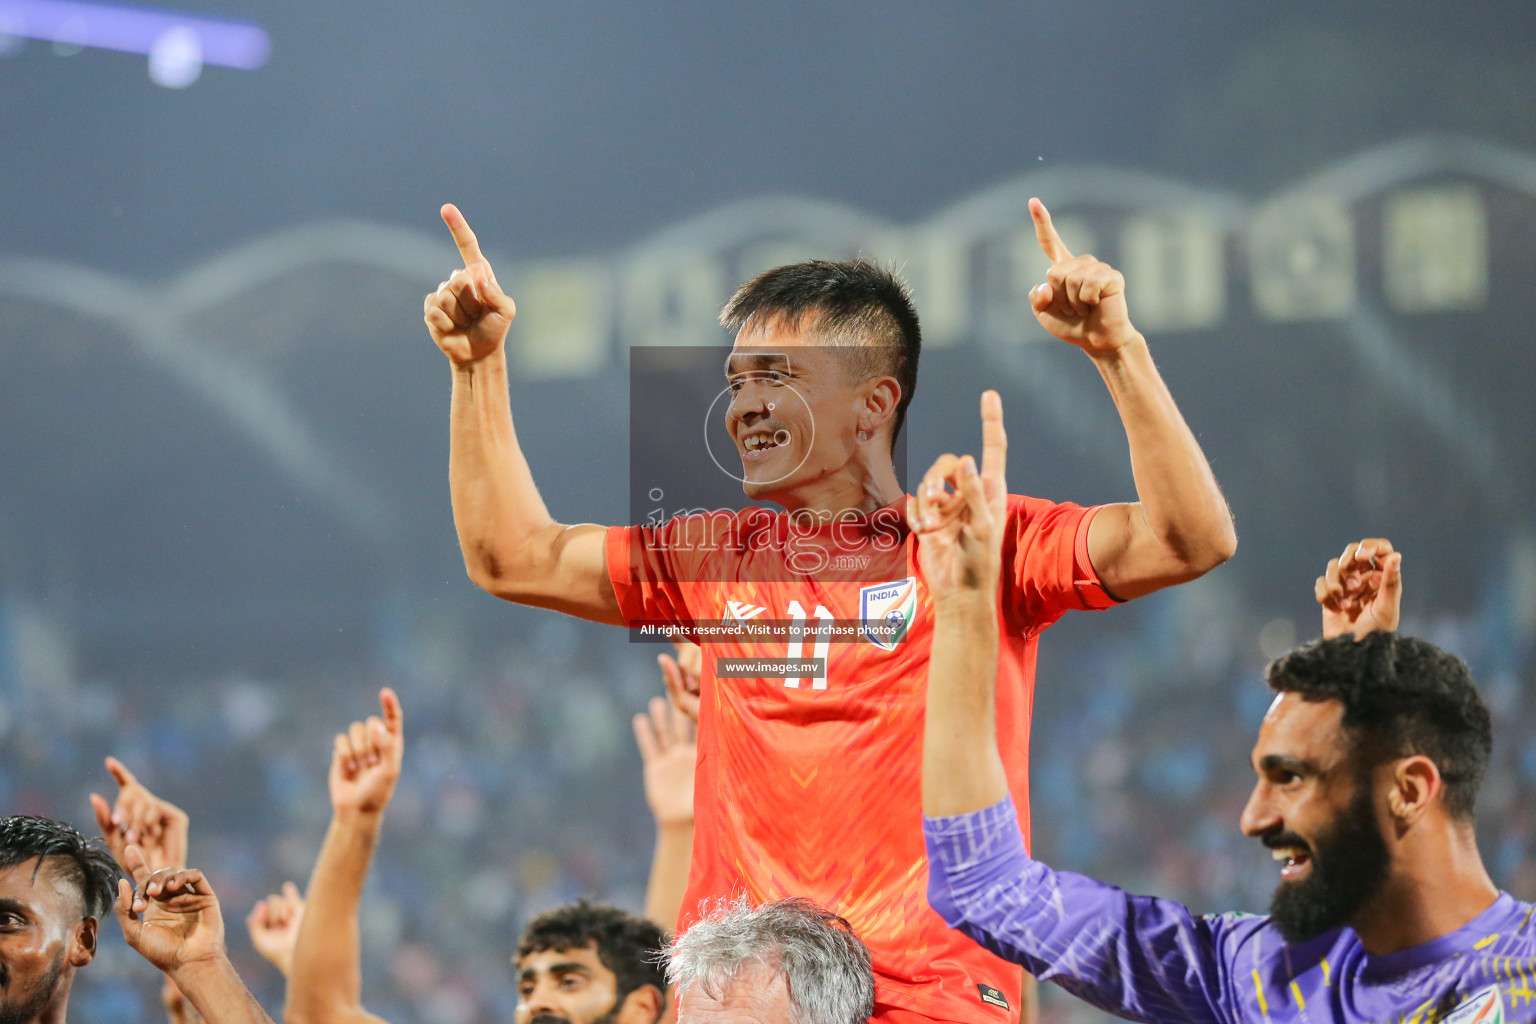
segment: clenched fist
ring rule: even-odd
[[[464,263],[463,268],[456,271],[424,300],[424,320],[434,341],[454,365],[462,366],[478,362],[501,348],[516,312],[515,302],[500,289],[491,265],[480,250],[476,236],[456,206],[445,203],[440,212],[454,239]]]
[[[1324,574],[1315,580],[1315,596],[1322,609],[1323,637],[1329,638],[1350,633],[1358,640],[1377,630],[1391,632],[1398,628],[1402,596],[1402,554],[1395,551],[1391,542],[1384,538],[1367,538],[1346,546],[1342,555],[1329,561]]]
[[[252,945],[261,956],[277,967],[286,978],[291,974],[293,952],[305,909],[305,902],[297,886],[291,882],[285,882],[280,893],[270,895],[256,904],[246,920]]]

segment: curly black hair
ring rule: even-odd
[[[49,819],[22,815],[0,818],[0,868],[10,867],[37,858],[57,861],[71,882],[80,891],[84,917],[103,917],[110,909],[115,899],[117,879],[121,876],[119,866],[100,838],[88,839],[71,825]]]
[[[1491,717],[1464,662],[1426,641],[1394,633],[1374,632],[1358,642],[1348,635],[1309,643],[1271,663],[1267,672],[1268,685],[1278,693],[1295,692],[1308,701],[1338,700],[1343,706],[1342,725],[1353,742],[1358,765],[1365,769],[1394,758],[1423,754],[1435,763],[1444,782],[1443,801],[1449,815],[1459,820],[1472,820],[1477,792],[1488,767],[1492,746]]]
[[[531,921],[523,934],[517,953],[518,960],[537,952],[579,949],[594,945],[601,963],[616,976],[616,1007],[633,991],[645,985],[655,986],[665,999],[667,988],[664,966],[657,957],[667,940],[664,931],[654,923],[611,906],[593,903],[584,898],[577,902],[548,911]]]

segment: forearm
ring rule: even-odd
[[[645,899],[645,917],[669,933],[676,927],[682,907],[690,869],[694,829],[692,821],[684,823],[658,823],[656,840]]]
[[[162,1003],[166,1011],[168,1024],[202,1024],[202,1016],[184,996],[169,975],[166,975],[161,992]]]
[[[1237,544],[1231,514],[1208,462],[1156,368],[1144,339],[1138,338],[1111,353],[1096,356],[1094,361],[1115,403],[1126,432],[1139,505],[1129,512],[1140,519],[1127,524],[1157,547],[1162,564],[1152,563],[1141,568],[1173,577],[1159,582],[1175,582],[1197,576],[1231,557]],[[1138,594],[1117,592],[1123,598]]]
[[[222,956],[214,961],[205,961],[179,968],[168,976],[180,990],[183,997],[208,1024],[272,1024],[270,1018],[239,977],[228,959]]]
[[[454,366],[450,421],[450,485],[455,522],[469,576],[489,591],[517,579],[519,554],[528,540],[541,531],[555,526],[539,493],[517,439],[511,412],[505,351],[500,349],[478,362]]]
[[[977,812],[944,818],[924,817],[929,863],[929,902],[951,927],[958,928],[990,950],[1101,1009],[1134,1020],[1217,1022],[1223,974],[1214,924],[1171,901],[1132,896],[1115,887],[1074,873],[1056,871],[1027,856],[1012,801],[1006,800]]]
[[[606,529],[593,524],[562,525],[552,519],[540,495],[516,437],[510,407],[505,356],[500,350],[473,364],[454,366],[450,422],[450,486],[456,526],[468,574],[480,588],[505,599],[611,624],[624,623],[606,568]]]
[[[987,590],[936,601],[934,634],[930,656],[923,761],[923,813],[935,817],[959,814],[994,805],[1008,795],[1006,775],[997,749],[995,692],[998,649],[997,597]]]
[[[285,1018],[318,1024],[336,1020],[339,1014],[361,1009],[359,909],[362,894],[382,821],[381,813],[346,812],[333,817],[310,881],[304,915],[294,947],[288,979]]]

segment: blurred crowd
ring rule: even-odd
[[[518,997],[510,959],[523,926],[537,913],[589,893],[638,912],[642,905],[654,834],[628,717],[663,689],[652,645],[581,643],[578,623],[543,615],[511,644],[500,668],[399,679],[353,670],[285,680],[235,677],[137,688],[99,679],[43,688],[19,684],[0,694],[9,755],[0,765],[0,800],[15,813],[54,816],[94,833],[88,793],[116,793],[102,758],[115,755],[159,795],[180,805],[191,817],[191,858],[205,866],[225,909],[233,962],[269,1011],[282,1008],[282,979],[246,942],[240,922],[256,901],[289,880],[305,887],[331,813],[326,787],[333,733],[376,708],[379,684],[397,685],[407,706],[411,735],[404,773],[391,806],[362,910],[364,985],[371,1010],[391,1021],[448,1024],[510,1019]],[[155,973],[120,942],[107,942],[75,992],[81,1019],[136,1022],[159,1017]]]
[[[232,960],[270,1011],[282,1007],[282,979],[250,946],[239,923],[251,906],[288,880],[305,885],[330,816],[325,779],[333,732],[371,710],[379,684],[397,686],[407,707],[411,740],[362,908],[364,986],[370,1009],[395,1024],[468,1024],[511,1019],[518,995],[510,962],[519,933],[533,915],[586,894],[640,912],[654,837],[628,717],[662,689],[654,645],[634,644],[555,615],[513,615],[503,655],[489,665],[458,665],[440,658],[413,679],[386,672],[337,669],[293,679],[219,678],[142,686],[92,678],[38,685],[19,678],[0,692],[0,725],[9,755],[0,765],[0,800],[15,813],[54,816],[94,832],[87,794],[115,792],[101,759],[113,754],[192,816],[192,862],[205,868],[226,909]],[[1247,750],[1270,696],[1262,681],[1267,632],[1202,619],[1198,592],[1187,603],[1073,617],[1044,636],[1033,735],[1032,791],[1035,853],[1047,862],[1143,892],[1174,897],[1200,910],[1265,910],[1275,878],[1269,857],[1236,829],[1252,780]],[[1523,713],[1536,668],[1529,641],[1510,650],[1481,617],[1443,614],[1405,622],[1404,627],[1466,657],[1496,715],[1496,755],[1479,805],[1481,847],[1497,882],[1522,900],[1536,898],[1536,857],[1530,853],[1536,774],[1536,728]],[[122,943],[107,942],[74,994],[80,1017],[103,1024],[158,1019],[158,977]],[[1096,1020],[1101,1015],[1045,986],[1042,1019],[1050,1024]],[[1317,629],[1304,622],[1293,627],[1303,640]]]

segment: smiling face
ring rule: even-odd
[[[1265,716],[1251,759],[1258,778],[1241,819],[1243,833],[1260,839],[1280,864],[1280,881],[1271,903],[1272,919],[1288,942],[1303,941],[1345,924],[1385,885],[1391,861],[1378,812],[1372,772],[1362,771],[1342,724],[1343,705],[1337,701],[1307,701],[1295,693],[1281,693]]]
[[[40,865],[36,858],[0,869],[0,1024],[26,1024],[67,998],[73,970],[89,962],[95,954],[96,920],[84,917],[82,896],[77,885],[51,860]]]
[[[740,456],[745,494],[755,500],[772,500],[793,509],[807,504],[804,492],[836,480],[839,475],[856,476],[861,459],[889,470],[891,421],[901,389],[892,376],[870,371],[870,353],[860,345],[834,346],[805,325],[810,316],[793,325],[776,319],[761,327],[751,324],[738,335],[725,369],[731,397],[724,422]]]

